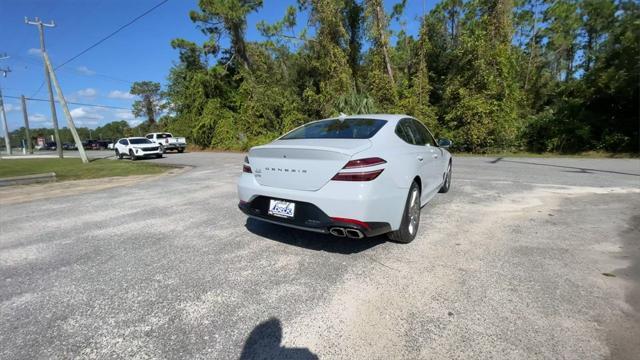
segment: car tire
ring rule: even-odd
[[[444,175],[443,185],[442,186],[439,191],[441,193],[446,193],[450,190],[451,184],[452,169],[452,165],[451,160],[448,165],[447,170]]]
[[[163,147],[165,146],[159,145],[159,149],[162,155],[163,154],[166,152],[166,149]]]
[[[115,153],[115,155],[118,160],[120,160],[124,157],[123,156],[116,148]]]
[[[137,160],[137,158],[134,154],[133,150],[130,150],[129,153],[130,159],[133,161]]]
[[[420,186],[414,181],[410,187],[404,209],[400,226],[398,230],[388,233],[387,235],[390,240],[401,243],[409,243],[414,240],[419,228],[421,204],[420,203]]]
[[[176,151],[178,151],[178,153],[183,153],[184,152],[184,148],[180,148]]]
[[[156,158],[162,158],[163,156],[163,154],[161,153],[157,154],[156,153]]]

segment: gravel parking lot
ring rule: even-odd
[[[172,153],[157,162],[192,165],[189,171],[124,186],[2,206],[0,222],[0,359],[76,358],[243,358],[338,359],[496,358],[637,359],[640,350],[640,160],[622,160],[455,157],[452,192],[439,195],[423,209],[419,238],[407,245],[386,242],[384,237],[361,240],[338,238],[284,228],[247,219],[238,209],[235,185],[244,154],[221,153]]]

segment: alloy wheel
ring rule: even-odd
[[[446,187],[449,188],[451,183],[451,164],[449,164],[448,167],[446,175],[445,184],[446,182]]]
[[[409,222],[408,227],[409,233],[413,235],[417,230],[420,218],[420,208],[419,193],[417,189],[414,189],[411,195],[411,199],[409,209]]]

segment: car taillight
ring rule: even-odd
[[[247,156],[245,156],[244,161],[243,168],[243,172],[246,173],[252,173],[252,170]]]
[[[359,168],[379,165],[386,163],[387,162],[383,159],[376,157],[371,157],[373,158],[368,158],[353,160],[350,161],[342,168],[345,169]]]
[[[379,169],[375,170],[356,172],[346,172],[342,171],[338,173],[331,179],[337,181],[371,181],[375,179],[382,173],[384,169]],[[350,169],[371,167],[387,163],[385,160],[377,157],[373,157],[371,158],[366,158],[354,160],[349,161],[342,169]]]
[[[377,170],[366,172],[340,172],[335,175],[331,180],[342,181],[370,181],[376,178],[382,173],[384,169]]]

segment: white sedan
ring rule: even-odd
[[[352,115],[312,122],[293,130],[269,144],[251,148],[243,166],[243,172],[238,182],[239,208],[250,217],[295,228],[331,234],[342,237],[360,238],[385,234],[394,241],[411,242],[418,232],[421,208],[439,192],[446,193],[451,185],[452,158],[448,150],[451,142],[445,139],[436,141],[429,130],[419,121],[407,115]]]
[[[151,157],[162,158],[162,151],[158,145],[143,137],[131,137],[129,138],[124,138],[117,141],[114,146],[115,150],[115,154],[118,159],[122,159],[124,156],[128,156],[132,160],[136,160],[145,157]]]

